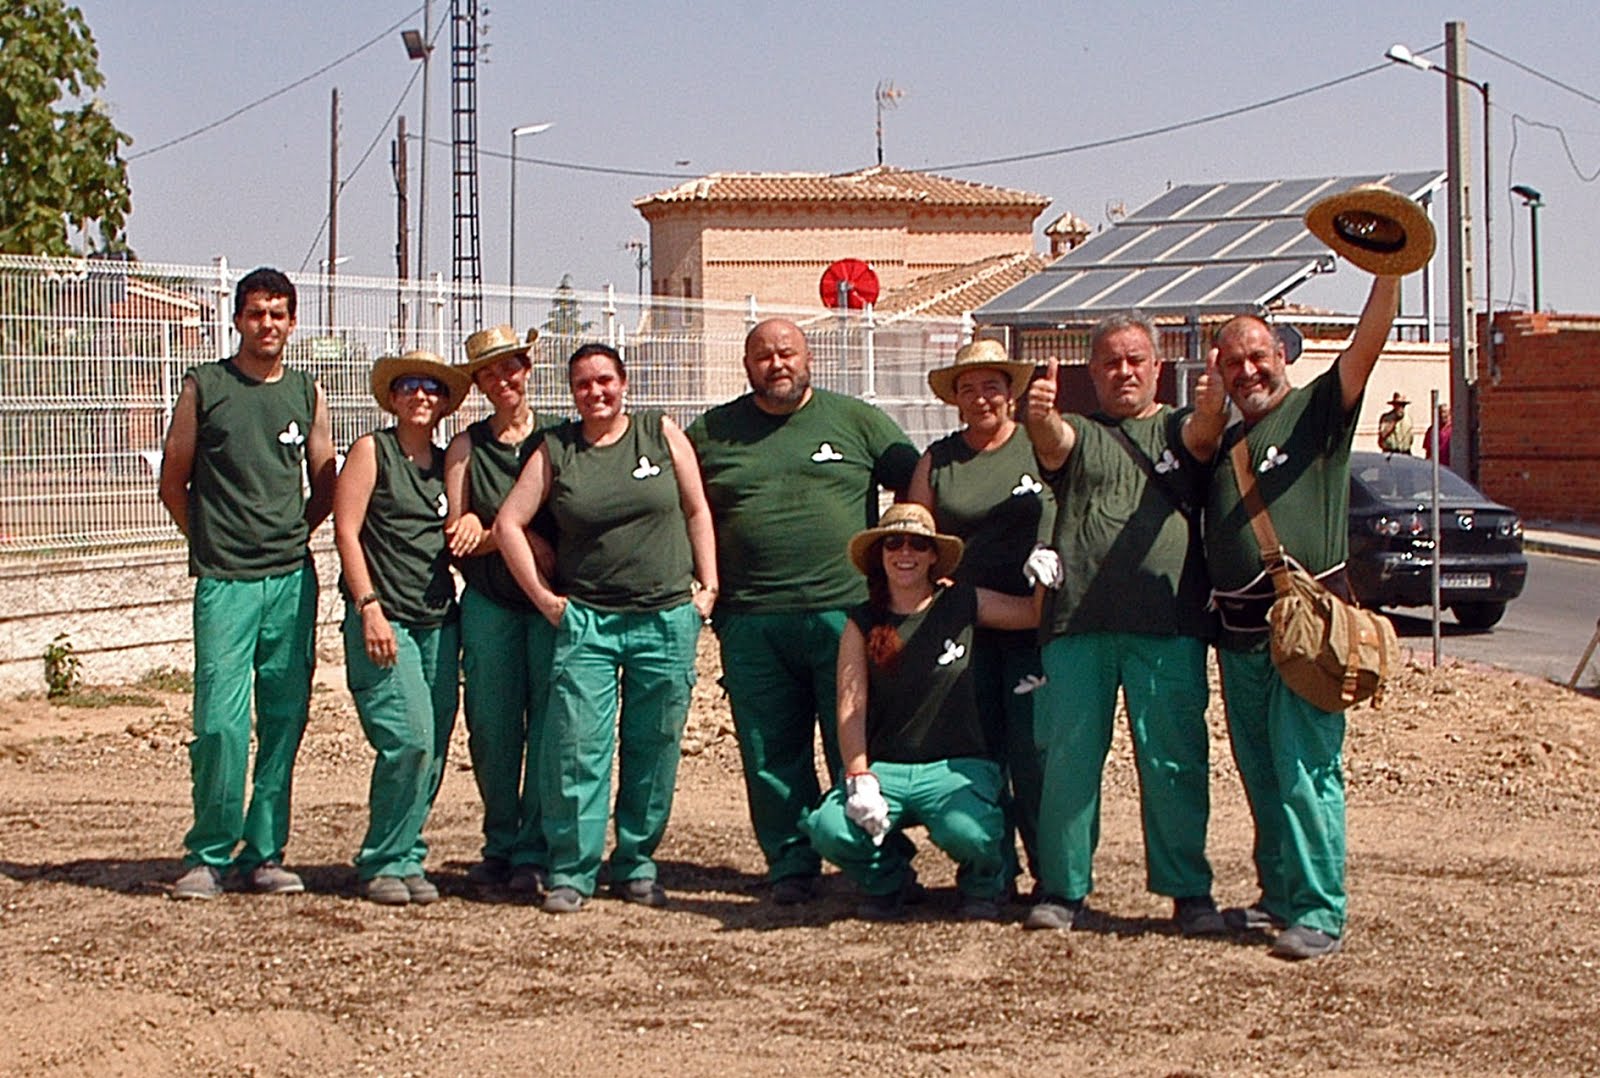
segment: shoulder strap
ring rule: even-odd
[[[1242,502],[1250,516],[1251,524],[1257,538],[1263,564],[1273,578],[1276,590],[1281,594],[1286,587],[1288,574],[1282,547],[1260,492],[1251,466],[1247,440],[1242,434],[1231,449],[1230,456]]]
[[[1152,483],[1191,524],[1197,523],[1194,508],[1153,465],[1148,456],[1117,423],[1109,423],[1094,417],[1090,417],[1104,428],[1144,473]]]

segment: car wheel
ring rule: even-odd
[[[1499,622],[1505,613],[1507,604],[1503,602],[1465,602],[1452,604],[1450,608],[1459,624],[1471,629],[1487,630]]]

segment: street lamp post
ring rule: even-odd
[[[430,63],[432,48],[431,0],[424,0],[422,29],[401,31],[402,40],[408,56],[413,61],[420,61],[422,66],[421,124],[416,277],[425,281],[428,275],[427,248],[428,165],[429,149]]]
[[[1539,250],[1538,212],[1544,205],[1541,192],[1527,185],[1514,185],[1510,191],[1522,198],[1530,213],[1532,304],[1532,311],[1542,311]]]
[[[517,200],[516,193],[518,165],[517,141],[520,136],[542,133],[554,125],[550,122],[521,125],[510,130],[511,150],[508,243],[508,284],[509,288],[508,307],[508,317],[514,329],[516,325],[514,313],[517,262],[516,257],[516,222]]]

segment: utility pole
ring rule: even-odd
[[[332,91],[330,121],[330,160],[328,250],[324,271],[326,278],[326,319],[328,336],[335,333],[335,280],[338,252],[339,143],[339,92],[336,86]]]
[[[416,273],[426,281],[428,274],[427,247],[427,215],[429,132],[430,72],[432,45],[431,0],[424,0],[423,15],[424,50],[421,60],[423,66],[422,85],[421,153],[420,157],[417,256]]]
[[[1447,176],[1447,211],[1450,224],[1448,239],[1451,351],[1452,469],[1471,481],[1477,465],[1474,395],[1478,368],[1477,318],[1473,298],[1473,231],[1469,176],[1470,152],[1468,84],[1465,80],[1467,33],[1465,21],[1445,23],[1446,71],[1455,76],[1446,80]]]
[[[397,119],[396,138],[391,148],[391,166],[397,197],[397,229],[395,251],[397,276],[396,317],[395,325],[399,332],[403,349],[407,326],[406,309],[406,292],[409,275],[409,215],[407,171],[406,118],[402,113]]]

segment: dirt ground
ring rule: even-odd
[[[659,912],[600,898],[569,918],[470,892],[462,875],[477,853],[478,813],[461,730],[428,834],[444,901],[428,908],[384,909],[357,899],[350,858],[365,826],[364,789],[371,759],[337,669],[324,671],[299,763],[290,864],[305,875],[310,893],[282,899],[233,894],[206,905],[167,900],[188,818],[187,695],[158,692],[159,705],[72,710],[37,699],[0,702],[0,1072],[91,1074],[977,1074],[1592,1073],[1600,1071],[1600,701],[1527,678],[1465,665],[1404,670],[1381,709],[1352,712],[1348,744],[1351,922],[1343,955],[1294,966],[1266,957],[1264,937],[1185,941],[1169,927],[1167,901],[1146,893],[1129,745],[1120,731],[1108,772],[1094,917],[1084,932],[1024,933],[1016,906],[1005,924],[958,923],[950,863],[926,843],[918,865],[931,897],[905,924],[857,922],[851,887],[830,874],[824,899],[797,912],[771,906],[748,823],[728,714],[706,654],[661,867],[673,903]],[[1225,905],[1253,899],[1249,818],[1214,700],[1212,858]]]

